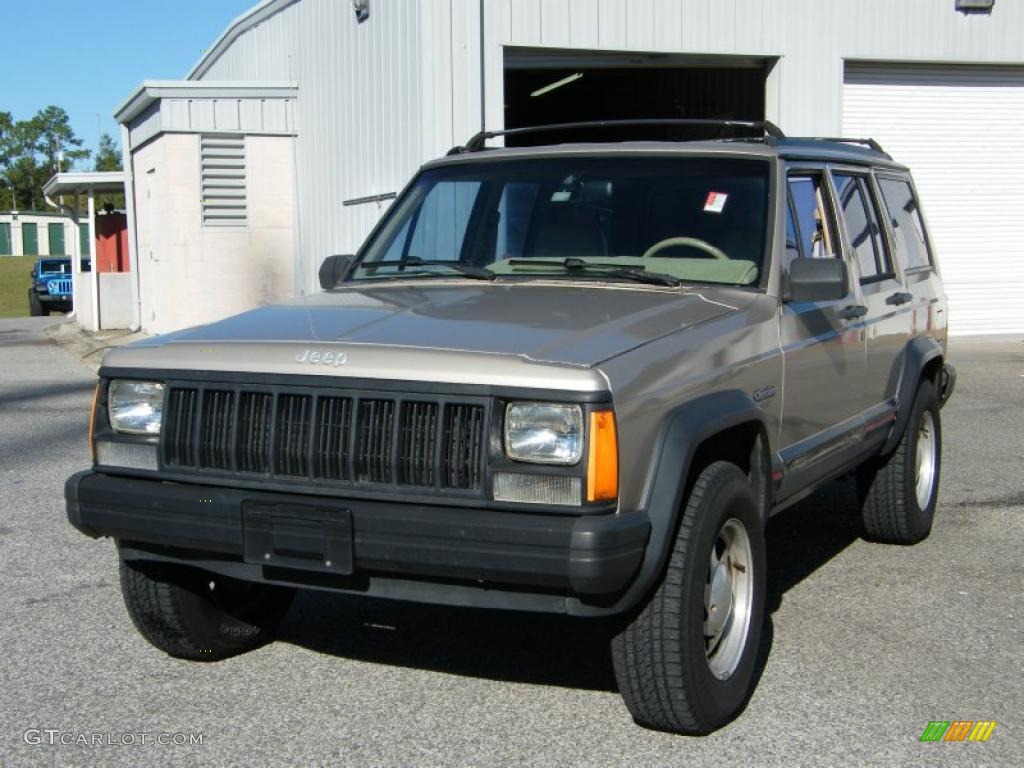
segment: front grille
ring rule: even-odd
[[[483,442],[484,426],[482,409],[476,407],[458,405],[447,408],[445,426],[445,451],[443,465],[443,470],[447,487],[467,489],[479,487],[481,481],[480,474],[481,468],[478,460]]]
[[[164,442],[165,460],[167,464],[186,466],[193,464],[192,450],[193,444],[193,432],[195,421],[195,409],[198,396],[197,389],[172,389],[168,396],[166,411],[163,418],[162,434]]]
[[[309,448],[310,420],[312,397],[308,395],[282,394],[278,398],[276,433],[275,474],[302,477],[307,476],[309,469]]]
[[[72,278],[58,278],[47,281],[47,290],[50,295],[56,295],[60,296],[65,295],[70,295],[72,292]]]
[[[314,477],[328,480],[347,481],[351,478],[349,467],[352,402],[351,398],[334,397],[319,397],[318,402],[316,420],[315,468]]]
[[[437,415],[438,407],[437,403],[408,402],[403,404],[400,428],[399,462],[400,482],[420,486],[430,486],[434,485],[437,436]],[[450,409],[463,406],[451,406]]]
[[[237,436],[235,442],[235,452],[238,470],[244,472],[265,473],[269,471],[270,437],[273,394],[261,392],[241,392],[240,397],[240,406],[238,416]],[[168,460],[169,464],[176,463]]]
[[[268,476],[284,482],[301,482],[329,486],[356,486],[365,484],[423,490],[480,492],[483,485],[487,411],[483,402],[453,402],[416,395],[369,396],[361,393],[295,391],[284,388],[257,390],[220,384],[183,385],[170,383],[162,434],[163,465],[187,472],[247,476]]]
[[[201,426],[199,440],[199,455],[201,465],[213,468],[231,469],[231,425],[233,414],[234,393],[229,391],[207,390],[204,394],[203,400]]]

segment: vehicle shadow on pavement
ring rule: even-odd
[[[781,605],[785,593],[822,567],[864,534],[857,498],[856,483],[852,474],[838,479],[788,510],[782,512],[770,520],[766,533],[768,556],[768,568],[766,610],[769,615],[777,611]]]
[[[277,639],[317,652],[355,660],[494,680],[617,692],[608,644],[617,626],[612,621],[575,619],[562,616],[433,606],[301,590]],[[755,676],[759,681],[769,657],[775,634],[771,616],[778,608],[786,591],[816,571],[860,536],[852,482],[843,478],[772,521],[768,527],[767,616],[763,630]]]

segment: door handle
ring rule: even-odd
[[[840,319],[854,319],[862,317],[868,313],[868,308],[863,305],[850,305],[840,310],[839,310],[837,314]]]
[[[904,304],[911,301],[913,298],[913,294],[905,292],[898,292],[887,297],[886,302],[887,304],[896,306]]]

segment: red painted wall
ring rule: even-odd
[[[111,212],[96,216],[96,228],[97,240],[94,251],[96,255],[95,263],[99,272],[129,272],[127,217],[123,214],[118,212]]]

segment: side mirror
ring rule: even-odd
[[[786,300],[797,302],[812,302],[838,300],[844,298],[848,293],[848,270],[844,260],[837,258],[820,258],[812,259],[803,258],[793,260],[789,266],[789,288]]]
[[[333,255],[326,258],[323,262],[319,270],[319,281],[323,290],[330,290],[336,287],[345,277],[353,264],[355,259],[354,255]]]

